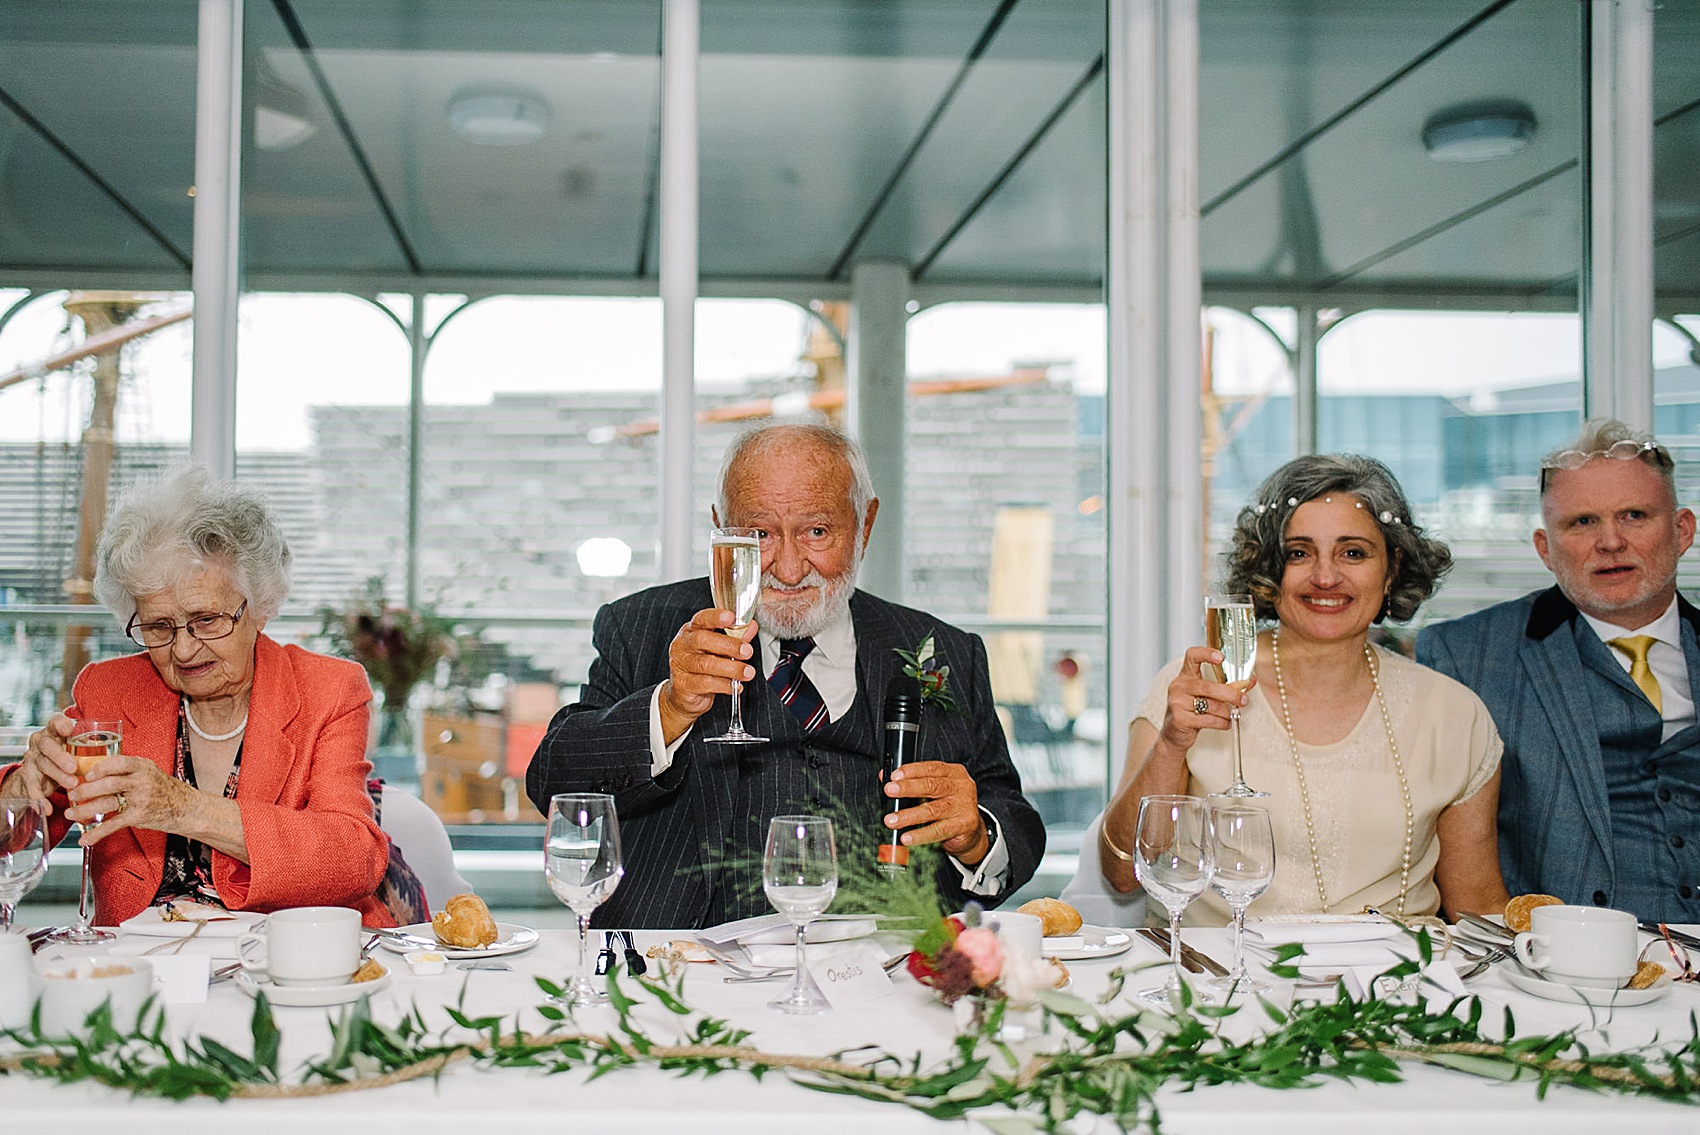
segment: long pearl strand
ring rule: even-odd
[[[1366,640],[1364,647],[1366,662],[1401,790],[1404,811],[1405,833],[1401,864],[1400,889],[1398,895],[1398,915],[1403,918],[1405,911],[1414,838],[1414,812],[1409,784],[1379,681],[1378,668],[1373,650]],[[1271,634],[1271,654],[1277,689],[1281,702],[1282,717],[1299,786],[1314,875],[1323,913],[1328,913],[1329,901],[1321,869],[1310,799],[1291,719],[1279,659],[1279,625]]]

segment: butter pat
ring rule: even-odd
[[[1048,951],[1071,951],[1083,949],[1086,944],[1084,936],[1080,935],[1068,935],[1064,936],[1048,936],[1043,939],[1044,948]]]
[[[446,955],[435,951],[413,951],[403,955],[414,976],[437,976],[446,972]]]

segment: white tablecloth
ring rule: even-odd
[[[587,1085],[581,1072],[552,1076],[517,1070],[484,1071],[460,1064],[440,1079],[300,1101],[141,1101],[88,1083],[67,1086],[16,1076],[0,1077],[0,1107],[9,1133],[83,1128],[127,1135],[179,1135],[228,1128],[249,1135],[370,1135],[375,1131],[459,1135],[476,1130],[605,1132],[612,1135],[782,1132],[859,1135],[956,1129],[898,1106],[809,1091],[771,1072],[759,1083],[740,1071],[687,1079],[650,1070],[621,1070]],[[1162,1102],[1165,1131],[1219,1134],[1224,1131],[1324,1133],[1472,1131],[1597,1134],[1607,1131],[1692,1135],[1700,1123],[1700,1111],[1676,1104],[1556,1089],[1541,1103],[1531,1083],[1504,1084],[1419,1065],[1405,1065],[1406,1083],[1395,1085],[1324,1083],[1317,1089],[1279,1092],[1237,1085],[1166,1094]],[[953,1033],[952,1015],[902,973],[894,996],[862,1008],[793,1019],[764,1009],[783,984],[724,984],[719,966],[693,965],[684,991],[695,1007],[752,1030],[751,1043],[772,1052],[823,1054],[875,1042],[893,1053],[945,1055]],[[375,1016],[392,1018],[416,1004],[434,1025],[447,1023],[439,1006],[456,1001],[464,985],[467,1012],[518,1014],[522,1027],[541,1028],[534,974],[564,982],[576,960],[576,935],[550,930],[532,951],[508,957],[512,972],[449,972],[445,977],[415,978],[394,954],[379,953],[396,974],[392,986],[372,999]],[[1658,1004],[1598,1015],[1604,1028],[1584,1038],[1597,1049],[1688,1035],[1688,1014],[1700,1011],[1700,988],[1683,984]],[[168,1022],[174,1031],[214,1036],[245,1053],[252,1002],[228,983],[214,986],[205,1005],[172,1006]],[[1535,1000],[1491,975],[1470,983],[1495,1014],[1500,1004],[1512,1004],[1522,1032],[1592,1027],[1589,1009]],[[277,1008],[285,1069],[327,1048],[327,1009]],[[1076,992],[1093,998],[1113,966],[1158,953],[1140,941],[1123,958],[1070,963]],[[1230,951],[1221,931],[1189,931],[1187,940],[1224,961]],[[677,935],[638,932],[640,949]],[[585,1021],[590,1026],[612,1022],[612,1014]]]

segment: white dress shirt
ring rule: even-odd
[[[856,641],[853,621],[847,608],[814,637],[815,646],[802,662],[802,669],[820,694],[831,720],[837,720],[853,706],[857,694]],[[1002,890],[1008,872],[1009,852],[996,819],[981,807],[991,842],[987,855],[972,868],[951,857],[968,891],[978,894],[995,894]],[[653,777],[669,769],[677,751],[694,728],[694,723],[668,746],[664,740],[659,706],[660,684],[650,700],[650,732]],[[780,658],[780,639],[761,629],[757,639],[763,662],[759,672],[771,675]]]
[[[1629,655],[1609,645],[1610,639],[1647,634],[1656,640],[1648,650],[1648,664],[1659,684],[1663,720],[1662,741],[1695,723],[1696,709],[1692,696],[1686,660],[1681,644],[1679,615],[1674,595],[1670,604],[1656,620],[1642,627],[1629,630],[1582,613],[1583,618],[1607,645],[1608,651],[1627,673],[1632,665]]]

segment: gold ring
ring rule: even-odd
[[[1198,696],[1193,699],[1193,708],[1195,713],[1201,715],[1205,715],[1209,713],[1210,702],[1202,696]]]
[[[124,793],[121,791],[115,794],[118,805],[117,809],[117,813],[121,814],[127,810],[127,801]]]

